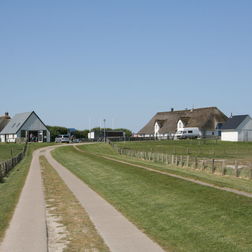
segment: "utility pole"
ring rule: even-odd
[[[106,142],[106,132],[105,125],[106,119],[103,120],[104,124],[104,142]]]

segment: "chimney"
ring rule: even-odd
[[[6,111],[4,116],[6,119],[10,119],[9,113],[7,112]]]
[[[171,112],[174,112],[174,108],[171,108]]]

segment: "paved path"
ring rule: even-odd
[[[9,227],[7,231],[4,239],[0,247],[0,252],[48,252],[46,220],[45,213],[45,204],[43,192],[43,188],[39,161],[39,156],[43,154],[59,174],[87,212],[99,233],[112,252],[163,252],[162,248],[154,242],[138,229],[111,205],[92,190],[82,181],[51,157],[50,151],[57,147],[56,145],[37,150],[33,153],[33,157],[30,169],[26,181]]]
[[[33,153],[33,157],[28,175],[18,203],[9,227],[7,230],[5,237],[0,247],[1,252],[47,252],[47,236],[45,216],[45,207],[40,169],[39,160],[39,149]]]
[[[59,174],[87,212],[90,218],[94,224],[99,233],[102,237],[112,252],[161,252],[164,250],[162,248],[150,239],[138,229],[111,205],[92,190],[82,181],[51,157],[50,150],[51,149],[47,149],[45,155],[50,164],[54,167]]]

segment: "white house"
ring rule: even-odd
[[[34,111],[32,112],[31,112],[16,114],[8,123],[3,129],[0,133],[0,136],[1,142],[15,142],[19,140],[17,139],[25,139],[29,141],[30,142],[50,142],[50,132],[42,121]]]
[[[247,142],[248,141],[252,141],[252,120],[250,116],[248,115],[236,115],[238,116],[233,116],[229,118],[225,124],[223,125],[221,135],[221,140],[224,141],[232,141],[236,142],[241,141]]]

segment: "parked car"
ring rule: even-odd
[[[201,137],[202,135],[199,129],[197,128],[185,128],[185,129],[177,131],[175,135],[175,139],[178,139],[197,138]]]
[[[56,137],[55,140],[56,143],[69,143],[70,141],[70,139],[68,135],[60,135]]]

